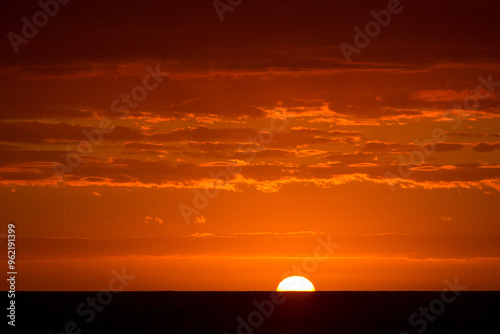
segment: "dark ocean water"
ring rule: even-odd
[[[287,293],[272,300],[271,292],[123,292],[114,294],[104,292],[17,292],[16,300],[16,332],[23,333],[217,333],[305,333],[400,333],[404,331],[411,333],[500,333],[500,292],[463,292],[454,299],[452,293],[445,296],[449,303],[442,302],[441,291],[433,292],[337,292]],[[413,313],[413,326],[408,320]],[[422,315],[418,314],[420,308],[425,308]]]

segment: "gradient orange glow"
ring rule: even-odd
[[[457,278],[471,290],[500,290],[500,71],[497,16],[493,9],[464,1],[429,3],[413,1],[348,65],[338,47],[341,42],[353,43],[354,27],[365,23],[375,6],[371,0],[357,3],[324,1],[291,6],[285,2],[246,1],[221,24],[209,1],[167,1],[154,4],[155,10],[140,2],[124,6],[113,0],[104,4],[72,2],[16,55],[6,38],[0,56],[0,197],[3,223],[17,224],[19,290],[99,290],[106,287],[114,269],[135,276],[125,290],[274,290],[284,276],[306,275],[318,290],[442,290],[444,280]],[[36,4],[9,2],[4,27],[16,27],[20,17],[35,10]],[[334,250],[326,239],[339,245]]]

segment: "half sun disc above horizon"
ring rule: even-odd
[[[314,285],[307,279],[305,277],[299,276],[290,276],[281,281],[277,288],[277,291],[315,291]]]

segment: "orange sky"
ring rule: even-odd
[[[289,269],[302,266],[306,257],[313,261],[320,240],[332,239],[339,247],[317,260],[317,268],[304,273],[319,290],[442,290],[444,280],[457,278],[471,290],[498,290],[500,255],[499,201],[500,185],[500,68],[496,2],[492,1],[418,1],[402,3],[402,11],[347,63],[340,46],[342,42],[354,45],[355,29],[374,19],[369,11],[387,9],[387,1],[332,2],[246,1],[225,14],[222,23],[211,1],[150,1],[136,2],[98,1],[72,2],[60,8],[59,13],[16,53],[6,37],[0,52],[0,195],[3,223],[16,223],[19,290],[99,290],[106,287],[114,269],[136,276],[125,288],[129,290],[273,290]],[[21,33],[22,19],[40,10],[36,2],[4,4],[8,14],[1,28],[4,36]]]

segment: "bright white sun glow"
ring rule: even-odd
[[[314,285],[307,279],[301,276],[291,276],[286,278],[277,286],[277,291],[315,291]]]

